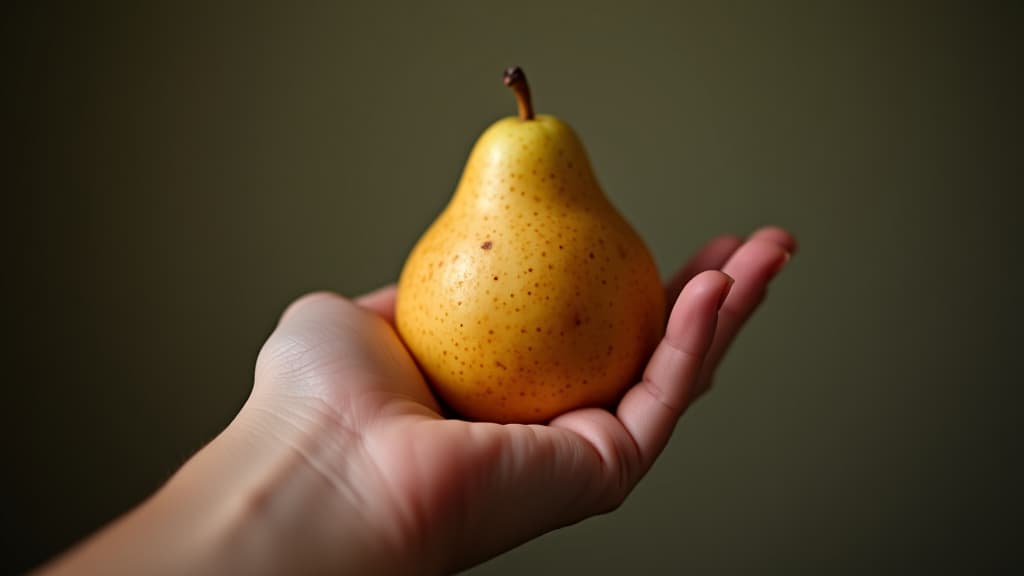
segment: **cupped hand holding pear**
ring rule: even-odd
[[[663,330],[664,298],[658,272],[645,244],[605,196],[597,182],[581,142],[569,126],[553,116],[534,116],[525,77],[519,67],[505,71],[504,82],[515,91],[520,116],[501,119],[485,131],[473,149],[452,200],[411,251],[400,277],[396,309],[396,328],[440,398],[462,417],[497,422],[542,422],[575,408],[610,404],[631,384],[658,341]]]

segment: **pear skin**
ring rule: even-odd
[[[521,71],[511,68],[505,75],[519,74],[511,83],[520,102],[520,116],[501,119],[485,131],[474,146],[452,200],[411,251],[400,276],[396,308],[396,328],[439,397],[457,414],[471,419],[505,423],[543,422],[578,407],[611,405],[636,378],[663,332],[665,302],[657,268],[644,242],[608,200],[595,178],[582,142],[568,125],[553,116],[533,116]]]

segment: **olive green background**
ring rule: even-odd
[[[1020,16],[1005,3],[717,2],[600,4],[520,1],[346,6],[342,3],[32,3],[4,16],[7,157],[3,235],[8,344],[5,355],[5,495],[15,510],[3,514],[7,570],[35,566],[141,500],[230,420],[249,392],[255,356],[283,307],[306,291],[328,288],[352,296],[394,280],[410,246],[448,200],[474,138],[492,121],[515,110],[499,72],[514,63],[528,71],[538,111],[562,116],[581,133],[606,192],[647,240],[665,276],[706,239],[723,232],[746,234],[764,222],[788,226],[802,246],[727,359],[713,392],[687,414],[659,462],[620,510],[543,537],[471,571],[476,574],[750,573],[819,574],[986,572],[1005,559],[1020,563],[1020,333],[1015,329],[1020,259],[1011,198],[1022,191]]]

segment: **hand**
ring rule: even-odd
[[[664,336],[642,375],[613,410],[586,408],[563,414],[546,425],[502,425],[445,419],[427,385],[393,328],[394,288],[388,287],[354,301],[323,292],[302,298],[288,308],[258,356],[254,389],[243,409],[223,433],[191,459],[153,498],[50,566],[54,572],[284,573],[439,573],[466,568],[546,532],[616,508],[649,469],[666,444],[681,413],[708,388],[728,346],[764,296],[766,287],[796,248],[792,236],[779,228],[764,228],[745,241],[726,235],[709,242],[667,285],[668,302],[674,302]]]
[[[288,309],[260,354],[253,402],[277,412],[304,433],[310,462],[338,487],[339,495],[363,505],[367,530],[380,535],[395,554],[420,558],[417,565],[456,569],[475,564],[549,530],[616,508],[650,467],[667,442],[678,417],[694,399],[707,390],[724,352],[763,297],[766,286],[796,246],[785,231],[768,227],[753,235],[745,244],[731,236],[710,241],[668,285],[668,302],[674,302],[664,339],[651,358],[642,381],[631,388],[614,411],[591,407],[567,413],[544,425],[502,425],[445,419],[416,367],[392,327],[395,289],[391,286],[352,302],[331,294],[315,294],[299,300]]]

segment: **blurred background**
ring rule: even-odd
[[[5,353],[4,484],[15,511],[3,514],[5,573],[30,569],[138,503],[229,422],[248,394],[256,354],[285,305],[306,291],[325,288],[353,296],[394,280],[412,244],[447,202],[472,144],[485,126],[516,108],[499,75],[511,63],[525,67],[539,112],[560,115],[580,132],[607,194],[647,240],[665,277],[710,236],[778,223],[796,232],[802,247],[723,366],[714,391],[686,414],[664,456],[621,509],[538,539],[470,571],[474,574],[650,573],[978,573],[1020,558],[1021,470],[1018,307],[1020,250],[1010,230],[1020,218],[1010,199],[1022,191],[1020,12],[1009,3],[774,2],[564,3],[522,2],[345,3],[23,3],[5,15],[7,172],[4,198],[5,302],[12,314]]]

